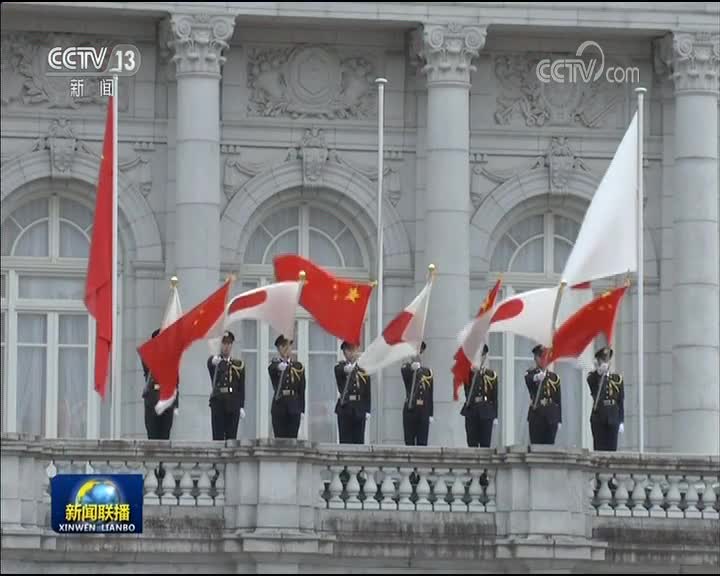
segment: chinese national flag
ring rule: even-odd
[[[602,333],[606,336],[609,345],[612,340],[615,321],[622,300],[628,287],[623,287],[604,293],[581,308],[563,323],[556,331],[553,338],[553,344],[545,360],[546,365],[560,358],[579,357],[596,336]]]
[[[109,98],[104,140],[96,193],[96,203],[86,279],[84,302],[89,314],[96,319],[95,368],[94,378],[96,391],[104,399],[107,387],[113,332],[113,312],[112,308],[113,288],[112,269],[114,228],[113,217],[113,160],[115,139],[113,132],[113,97]]]
[[[182,316],[172,324],[164,329],[155,337],[146,342],[138,348],[138,352],[148,369],[160,386],[160,392],[158,405],[172,400],[176,394],[179,374],[180,361],[183,353],[194,342],[205,337],[210,330],[224,313],[227,296],[232,280],[228,280],[216,291],[204,301]]]
[[[307,275],[300,297],[300,303],[326,331],[338,338],[359,345],[361,337],[361,333],[373,287],[367,283],[357,283],[335,277],[310,261],[296,255],[282,255],[274,259],[276,281],[297,281],[300,272],[304,271]]]

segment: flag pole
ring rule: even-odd
[[[643,245],[644,241],[643,226],[644,199],[643,184],[643,120],[645,88],[640,87],[635,89],[638,99],[638,139],[637,143],[638,151],[637,174],[637,200],[638,204],[637,215],[638,220],[636,229],[637,239],[638,281],[638,397],[638,450],[641,455],[644,451],[644,254]]]
[[[118,364],[118,303],[118,263],[118,174],[118,76],[114,74],[113,79],[112,110],[113,118],[113,147],[112,170],[113,177],[112,192],[112,219],[113,227],[112,250],[112,316],[111,375],[111,435],[112,439],[118,439],[121,433],[120,426],[120,370]]]
[[[384,254],[383,223],[382,217],[384,158],[384,91],[387,79],[380,77],[375,80],[378,90],[378,164],[377,187],[377,299],[377,333],[378,337],[382,334],[383,326],[383,291],[384,285],[383,278],[384,268],[383,264]],[[378,441],[381,439],[382,416],[377,418]],[[382,390],[382,370],[377,373],[377,389]]]

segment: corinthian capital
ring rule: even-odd
[[[472,26],[465,26],[452,23],[443,25],[427,24],[423,26],[422,30],[417,30],[413,36],[414,49],[423,64],[422,70],[427,74],[429,84],[447,82],[461,82],[470,83],[470,73],[475,70],[472,61],[484,46],[487,32],[486,27]]]
[[[704,33],[673,33],[655,42],[656,61],[662,61],[674,82],[676,92],[689,91],[705,91],[718,92],[720,72],[720,34]]]
[[[170,19],[172,31],[172,38],[168,45],[174,50],[173,60],[176,64],[178,76],[185,74],[220,74],[220,69],[226,58],[221,53],[228,48],[228,42],[234,30],[235,20],[233,16],[200,14],[199,15],[173,14]]]

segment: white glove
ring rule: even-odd
[[[619,426],[618,432],[621,434],[625,433],[624,432],[624,423],[620,423]]]
[[[540,382],[544,380],[546,375],[545,371],[541,371],[537,373],[536,373],[534,377],[534,379],[536,382]]]
[[[282,371],[286,370],[288,365],[286,362],[282,361],[283,362],[280,362],[278,366],[281,371]]]
[[[421,366],[422,365],[418,362],[416,361],[411,364],[411,368],[414,370],[418,370]]]
[[[244,419],[246,415],[244,408],[240,408],[240,419]]]
[[[559,421],[557,430],[558,432],[560,431],[562,427],[562,423],[560,422]]]
[[[432,416],[429,417],[429,421],[430,423],[434,422],[434,417]]]
[[[371,416],[371,414],[370,413],[366,413],[366,420],[369,420]]]
[[[598,373],[602,375],[606,374],[609,370],[609,365],[606,363],[602,363],[598,368]]]
[[[219,355],[215,355],[212,359],[212,364],[213,366],[217,366],[220,362],[221,361],[221,357]]]
[[[497,426],[498,422],[498,420],[496,417],[493,421],[493,426]]]
[[[353,365],[349,363],[346,363],[344,367],[344,371],[347,375],[348,374],[353,371]]]
[[[179,408],[175,408],[174,410],[174,414],[175,416],[179,415]],[[622,424],[621,425],[622,427]]]

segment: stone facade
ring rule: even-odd
[[[135,349],[159,323],[171,274],[179,277],[182,304],[189,309],[231,272],[239,274],[238,290],[272,279],[267,257],[285,248],[320,257],[326,244],[339,253],[326,261],[347,276],[372,280],[376,265],[376,76],[386,76],[384,208],[384,317],[387,322],[417,291],[431,262],[439,266],[427,328],[428,362],[435,370],[437,415],[430,435],[432,445],[462,446],[462,422],[451,399],[450,364],[457,334],[500,272],[514,291],[555,283],[562,268],[564,228],[578,225],[635,109],[634,86],[648,88],[645,142],[645,448],[652,451],[719,453],[720,341],[718,222],[718,11],[716,3],[668,3],[650,12],[643,4],[572,6],[553,2],[531,7],[495,4],[275,3],[229,3],[219,7],[169,3],[160,15],[155,5],[136,3],[131,13],[104,6],[86,15],[77,3],[59,3],[51,17],[41,5],[2,6],[2,204],[4,245],[11,216],[31,199],[58,196],[92,207],[104,122],[104,103],[89,82],[84,97],[70,98],[66,79],[46,77],[46,54],[51,46],[136,44],[143,55],[139,74],[121,80],[119,97],[122,385],[113,392],[114,410],[97,402],[88,383],[85,436],[143,437],[140,367]],[[82,304],[39,300],[25,306],[19,293],[23,274],[79,275],[83,266],[62,259],[37,262],[3,249],[3,431],[21,431],[22,415],[16,414],[24,368],[18,363],[18,315],[39,310],[82,311]],[[587,38],[602,46],[605,66],[637,68],[640,83],[542,83],[535,72],[541,58],[571,56]],[[177,439],[209,439],[205,348],[196,346],[183,359],[181,411],[172,433]],[[266,364],[271,350],[267,328],[242,327],[242,355],[254,358],[250,413],[241,433],[248,439],[269,434]],[[619,317],[616,360],[628,386],[624,448],[637,448],[636,294],[630,294]],[[369,439],[378,444],[401,440],[399,370],[386,370],[381,391],[377,389]],[[323,342],[311,322],[299,320],[298,351],[312,383],[331,378],[314,365],[337,352],[337,342]],[[586,387],[578,373],[575,396],[568,394],[566,446],[590,446]],[[508,446],[522,441],[522,423],[516,424],[526,402],[521,384],[507,388],[497,442]],[[512,382],[529,353],[509,336],[495,345],[501,379]],[[335,424],[317,383],[306,438],[329,441]],[[59,435],[57,368],[49,351],[45,435]],[[545,234],[543,249],[522,253],[522,246]],[[524,221],[527,240],[513,240]],[[367,338],[378,329],[369,321]]]

